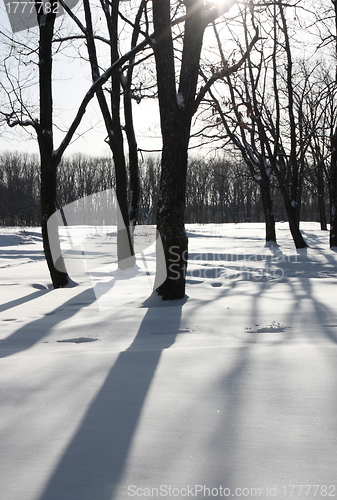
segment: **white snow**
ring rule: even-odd
[[[1,437],[0,460],[0,498],[4,500],[125,500],[129,498],[212,498],[313,499],[336,496],[337,430],[337,304],[336,300],[337,254],[328,248],[329,233],[320,231],[318,223],[302,223],[301,228],[310,247],[296,252],[287,225],[279,222],[277,229],[279,247],[265,247],[263,224],[188,225],[190,262],[187,279],[187,299],[165,304],[156,297],[150,297],[145,285],[147,275],[138,276],[144,285],[133,288],[131,270],[125,276],[125,287],[118,289],[118,297],[124,297],[123,305],[116,306],[112,286],[110,308],[100,308],[88,278],[78,273],[78,287],[52,290],[43,254],[40,229],[0,228],[0,354],[0,421]],[[104,256],[101,272],[95,274],[95,284],[108,280]]]

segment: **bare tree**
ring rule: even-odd
[[[220,140],[225,145],[231,144],[240,152],[247,166],[253,180],[259,185],[266,226],[266,244],[276,243],[275,219],[273,212],[273,207],[270,189],[270,182],[271,168],[267,159],[261,126],[254,116],[254,109],[258,108],[259,98],[264,101],[266,89],[260,85],[260,80],[263,74],[264,61],[263,42],[262,40],[260,48],[255,44],[255,58],[259,55],[258,62],[253,62],[250,56],[244,64],[243,71],[235,75],[228,75],[223,81],[224,85],[217,85],[214,91],[210,89],[209,94],[211,99],[206,109],[210,125],[205,127],[203,135],[207,136],[207,131],[211,130],[211,134],[214,140]],[[248,51],[251,42],[250,33],[256,31],[254,20],[249,30],[247,19],[247,8],[241,10],[244,38],[244,50]],[[225,57],[217,27],[213,22],[213,28],[221,60],[222,67],[228,66],[228,62]],[[225,130],[214,133],[214,129],[219,129],[220,123]],[[214,72],[214,67],[211,63],[209,71]],[[201,71],[203,78],[207,81],[205,73]]]
[[[333,89],[334,83],[329,70],[321,59],[312,66],[305,60],[300,63],[300,71],[298,75],[298,89],[295,93],[295,109],[298,115],[300,136],[309,138],[309,146],[305,155],[306,171],[304,178],[304,182],[306,186],[313,194],[317,201],[320,222],[322,230],[327,230],[326,201],[327,203],[328,191],[326,184],[329,174],[331,124],[334,123],[334,94]]]
[[[41,187],[41,210],[43,245],[47,263],[54,288],[64,287],[70,282],[61,256],[58,262],[54,263],[51,247],[55,248],[59,244],[57,227],[47,229],[47,221],[57,208],[57,168],[65,151],[70,143],[82,119],[88,104],[96,94],[111,77],[120,75],[120,68],[141,51],[150,43],[150,37],[146,38],[128,52],[114,60],[106,71],[97,77],[85,95],[76,113],[73,121],[66,132],[58,148],[54,149],[53,132],[53,102],[52,98],[53,82],[53,75],[52,68],[53,54],[52,50],[54,33],[54,26],[58,4],[58,0],[54,0],[51,4],[51,8],[44,12],[44,3],[36,0],[35,4],[39,31],[38,47],[28,51],[28,60],[27,64],[31,64],[31,59],[37,53],[39,73],[38,80],[39,84],[39,119],[34,118],[34,113],[23,100],[21,91],[15,86],[15,92],[7,91],[9,110],[0,112],[10,127],[20,126],[32,128],[36,134],[40,153]],[[10,43],[15,45],[16,41],[13,38]]]
[[[188,255],[188,241],[184,226],[184,217],[188,150],[192,117],[208,90],[216,80],[240,68],[239,63],[230,68],[224,68],[210,79],[200,92],[196,93],[204,32],[208,24],[221,15],[228,11],[235,1],[226,2],[221,9],[198,1],[188,0],[183,1],[184,13],[183,43],[180,70],[177,90],[176,83],[177,75],[175,65],[175,54],[172,27],[172,6],[170,0],[153,0],[153,18],[155,42],[153,46],[155,56],[162,137],[163,141],[162,158],[162,168],[157,217],[158,229],[162,239],[166,261],[167,279],[157,289],[158,294],[165,300],[174,300],[183,298],[185,294],[185,278]]]
[[[337,247],[337,127],[335,122],[336,118],[336,112],[334,109],[334,114],[330,124],[331,128],[331,153],[330,176],[329,190],[330,194],[330,247]],[[334,55],[337,61],[337,6],[336,1],[331,0],[334,19],[334,27],[335,29],[333,33],[334,37]],[[333,98],[336,99],[337,75],[337,62],[336,63],[336,68],[334,85],[333,90]]]
[[[109,89],[100,89],[96,95],[105,125],[107,136],[106,141],[110,148],[113,156],[116,179],[116,194],[122,218],[118,223],[117,248],[119,268],[132,266],[135,262],[132,237],[132,228],[136,222],[138,210],[139,192],[138,156],[137,145],[133,124],[131,93],[132,74],[135,61],[133,57],[127,71],[127,76],[123,78],[122,71],[118,74],[112,76]],[[96,44],[97,40],[104,43],[109,47],[111,64],[115,63],[119,57],[119,0],[112,2],[101,0],[100,4],[106,23],[107,38],[95,36],[92,18],[91,6],[88,0],[83,0],[85,16],[85,25],[78,19],[62,0],[63,7],[74,21],[85,38],[93,83],[100,77],[102,66],[99,62]],[[130,223],[128,197],[128,184],[126,162],[124,147],[123,128],[121,121],[121,106],[122,80],[125,86],[124,102],[125,108],[125,126],[129,148],[130,181],[131,189],[131,225]],[[144,8],[144,2],[142,1],[136,17],[131,38],[131,48],[135,48],[140,30],[139,24]],[[108,90],[110,105],[106,96]]]
[[[242,8],[242,20],[247,45],[247,17],[249,11],[252,25],[258,24],[264,36],[258,49],[259,61],[249,56],[243,77],[230,76],[227,80],[229,90],[226,103],[229,108],[226,113],[222,112],[222,119],[227,125],[226,133],[241,151],[253,175],[263,188],[263,197],[270,228],[273,228],[273,217],[270,210],[271,206],[269,180],[271,173],[276,177],[287,214],[290,229],[296,248],[303,248],[307,246],[302,236],[299,226],[303,178],[307,167],[305,158],[310,142],[310,136],[305,135],[301,126],[303,110],[303,97],[307,89],[303,87],[298,87],[298,82],[294,77],[294,65],[288,24],[284,4],[278,0],[270,6],[263,6],[261,11],[257,11],[253,2],[249,2],[248,8]],[[271,33],[265,33],[266,25]],[[216,108],[221,112],[220,105]]]

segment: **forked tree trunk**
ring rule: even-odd
[[[52,97],[52,42],[54,27],[55,14],[48,14],[47,19],[43,18],[41,14],[38,14],[38,18],[40,34],[39,49],[39,81],[40,103],[40,122],[37,128],[41,167],[41,212],[43,245],[45,256],[54,288],[58,288],[66,286],[69,282],[62,256],[57,263],[57,269],[53,260],[50,241],[59,246],[58,229],[56,226],[50,229],[56,233],[54,235],[48,234],[47,225],[48,219],[56,210],[56,205],[57,183],[56,179],[57,167],[53,160],[53,131],[52,114],[53,110]],[[40,13],[39,4],[36,4]]]
[[[170,0],[153,0],[153,18],[155,34],[154,48],[157,76],[158,94],[163,145],[162,152],[162,168],[157,217],[157,225],[162,240],[166,262],[167,277],[164,283],[157,288],[158,294],[165,300],[174,300],[183,298],[185,294],[185,280],[187,261],[188,241],[184,226],[185,196],[188,149],[192,116],[194,111],[194,105],[203,35],[206,25],[203,20],[203,4],[197,4],[192,0],[185,0],[186,12],[183,47],[178,94],[176,90],[176,81],[175,64],[171,25],[171,9]],[[157,262],[157,275],[160,273],[159,266],[164,264]]]
[[[108,130],[109,136],[109,143],[114,159],[116,179],[116,193],[119,206],[123,220],[123,227],[118,227],[117,245],[118,265],[120,269],[126,269],[133,266],[135,262],[133,243],[133,238],[130,226],[129,217],[128,196],[127,198],[128,185],[124,147],[124,141],[120,117],[121,84],[119,76],[113,76],[111,88],[111,105],[112,133]],[[111,3],[111,8],[110,15],[106,16],[107,20],[111,45],[111,64],[114,64],[119,58],[119,40],[118,36],[119,2],[118,0]]]
[[[101,88],[96,94],[104,121],[108,136],[108,143],[113,156],[116,180],[116,194],[119,207],[117,222],[117,249],[118,265],[120,269],[126,269],[133,266],[135,262],[132,235],[130,230],[127,195],[127,176],[124,149],[124,142],[120,118],[120,94],[121,88],[119,76],[112,76],[111,101],[111,105],[110,110],[103,91]],[[86,29],[85,33],[89,58],[91,66],[93,82],[97,80],[100,75],[100,71],[97,56],[92,23],[92,19],[89,0],[85,0],[84,4],[86,23]],[[112,5],[111,12],[107,6],[105,14],[111,42],[111,65],[119,58],[118,47],[118,2]]]

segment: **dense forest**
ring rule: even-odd
[[[258,184],[254,181],[241,157],[237,154],[218,159],[196,158],[190,159],[188,166],[186,201],[186,223],[264,222],[264,217]],[[0,224],[6,226],[26,225],[37,226],[41,224],[40,205],[40,185],[39,160],[38,156],[18,153],[2,153],[0,157]],[[63,206],[85,196],[110,188],[115,188],[115,178],[112,158],[106,157],[91,157],[78,154],[62,160],[58,173],[58,207]],[[141,191],[138,224],[156,224],[156,219],[160,169],[160,157],[148,156],[140,160],[140,171]],[[303,182],[301,212],[301,221],[320,221],[315,177],[309,171]],[[275,178],[271,180],[272,196],[276,221],[288,220]],[[328,213],[328,199],[326,199],[326,213]]]

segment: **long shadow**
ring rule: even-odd
[[[89,306],[109,292],[113,287],[117,281],[130,279],[128,275],[124,278],[119,276],[117,280],[115,276],[107,282],[101,283],[96,283],[93,288],[89,288],[85,290],[37,320],[23,326],[7,337],[1,340],[0,358],[7,357],[17,353],[28,349],[48,335],[52,328],[62,321],[62,322],[74,316],[79,310],[85,306]],[[0,306],[0,312],[20,305],[35,299],[47,292],[54,293],[46,288],[45,290],[40,290],[22,298],[16,299]]]
[[[118,486],[127,463],[130,447],[143,407],[163,350],[169,348],[174,342],[180,326],[182,309],[180,305],[170,308],[169,318],[161,328],[162,307],[149,307],[134,340],[128,349],[120,354],[110,371],[101,389],[88,410],[78,431],[69,445],[39,500],[111,500],[117,497]]]
[[[327,232],[321,232],[320,234],[316,234],[308,231],[302,230],[301,231],[306,241],[307,241],[314,249],[317,244],[324,246],[325,246],[326,242],[323,240],[327,238],[329,233]]]
[[[245,400],[244,392],[240,389],[247,380],[247,373],[251,365],[252,349],[252,345],[248,342],[237,349],[235,356],[235,361],[232,367],[228,372],[225,368],[223,374],[219,373],[219,377],[217,381],[217,385],[219,392],[219,417],[212,430],[209,443],[210,453],[216,456],[214,471],[209,470],[209,476],[206,482],[217,487],[224,484],[234,493],[234,488],[246,482],[245,471],[241,471],[239,451],[242,446],[242,435],[245,431],[242,422]]]
[[[189,238],[195,238],[193,237],[204,238],[221,238],[226,238],[226,235],[212,234],[205,234],[201,233],[193,232],[186,230],[188,231],[186,231]]]
[[[12,259],[17,259],[25,257],[29,257],[33,260],[43,260],[43,251],[41,250],[31,250],[21,249],[20,247],[20,252],[12,250],[5,250],[1,249],[1,257],[5,259],[5,258]]]
[[[24,297],[21,297],[17,299],[12,300],[6,303],[1,304],[0,307],[0,312],[4,312],[5,311],[23,304],[40,297],[50,290],[46,288],[44,289],[40,289],[39,291],[35,292],[32,293]]]
[[[96,298],[94,291],[90,288],[82,292],[44,316],[20,328],[6,338],[1,341],[0,359],[28,349],[48,335],[52,328],[56,326],[60,322],[70,318],[76,314],[83,307],[95,302]],[[42,292],[37,292],[27,297],[29,298],[36,294],[36,298]],[[24,299],[21,303],[27,302]]]
[[[240,485],[262,487],[264,495],[272,473],[274,482],[280,480],[273,470],[278,470],[278,463],[282,464],[280,440],[286,428],[280,418],[280,439],[277,433],[269,440],[260,433],[256,418],[261,407],[266,409],[260,415],[262,426],[266,425],[266,435],[268,435],[268,412],[271,408],[271,425],[278,429],[277,418],[275,418],[275,409],[279,413],[276,399],[287,401],[286,397],[289,381],[277,376],[278,363],[286,369],[287,359],[281,351],[279,357],[275,349],[270,351],[272,362],[266,357],[266,366],[272,370],[269,376],[259,380],[260,391],[256,395],[254,383],[247,383],[250,374],[254,375],[259,361],[252,343],[266,345],[266,337],[255,336],[250,340],[249,333],[243,346],[238,346],[237,355],[234,359],[233,367],[230,371],[224,370],[224,376],[217,379],[220,389],[219,406],[223,421],[214,426],[214,435],[210,445],[211,450],[219,450],[214,470],[219,470],[218,462],[222,463],[223,470],[218,475],[214,474],[213,485],[223,484],[226,477],[226,486],[231,487]],[[327,340],[336,344],[337,314],[316,297],[312,279],[300,279],[295,282],[289,281],[289,297],[293,298],[293,308],[285,317],[289,320],[301,311],[302,307],[309,299],[312,306],[313,318],[324,327],[322,331]],[[263,295],[275,288],[277,282],[263,282],[257,293],[253,296],[249,321],[259,323],[264,317],[264,308]],[[289,329],[279,336],[272,336],[267,345],[288,344],[297,337]],[[298,401],[294,406],[295,410],[312,408],[318,422],[322,415],[319,410],[299,394]],[[319,439],[314,431],[311,440],[308,434],[308,449],[315,449],[312,444],[319,445]],[[307,454],[296,458],[299,466],[307,463],[309,472],[312,462],[306,460]],[[244,414],[253,409],[249,416],[253,423],[252,427],[247,429],[247,420]],[[289,444],[285,439],[284,450],[289,450],[289,462],[294,461]],[[330,362],[334,371],[335,356],[326,356],[326,363]],[[290,417],[293,410],[290,405],[287,417]],[[226,439],[221,440],[221,436],[227,431]],[[245,391],[241,391],[241,386],[247,384]],[[303,411],[303,425],[307,416]],[[245,455],[245,450],[251,451],[251,455]],[[298,442],[303,438],[299,431]],[[283,412],[288,409],[283,404]],[[334,325],[324,324],[332,321]],[[295,376],[301,378],[299,371]],[[281,468],[279,472],[285,476]],[[299,418],[300,412],[294,417]],[[325,445],[322,441],[322,451]],[[268,462],[264,459],[269,456]],[[329,388],[332,395],[333,389]],[[304,320],[302,315],[300,322]],[[296,468],[292,473],[296,474]],[[322,452],[318,447],[318,452]]]
[[[289,283],[294,300],[293,311],[290,315],[294,314],[295,318],[301,308],[301,304],[305,299],[309,299],[312,303],[314,315],[319,325],[319,322],[324,329],[323,332],[325,337],[335,344],[337,343],[337,334],[335,325],[328,324],[332,319],[334,323],[336,323],[337,317],[337,312],[332,310],[326,305],[315,298],[312,283],[312,281],[308,279],[299,279],[302,288],[300,290],[296,290],[296,288],[290,280]]]

